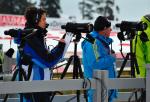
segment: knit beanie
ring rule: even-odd
[[[105,29],[103,28],[107,28],[111,26],[111,22],[109,22],[107,18],[102,16],[101,16],[97,17],[97,18],[94,23],[94,30],[96,31],[100,31]]]

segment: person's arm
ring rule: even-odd
[[[61,58],[65,47],[65,43],[63,42],[59,42],[57,46],[51,51],[48,51],[41,43],[36,36],[33,35],[28,37],[25,40],[26,44],[24,48],[24,52],[29,55],[30,55],[33,60],[38,64],[44,67],[51,67],[55,65]]]
[[[48,49],[47,49],[42,45],[40,41],[38,41],[37,37],[33,37],[35,36],[32,37],[28,39],[26,39],[27,44],[38,54],[41,58],[47,62],[50,62],[59,58],[62,54],[64,50],[65,44],[66,43],[60,42],[59,42],[57,46],[54,48],[52,49],[54,50],[48,51]]]
[[[64,57],[65,54],[67,50],[73,36],[73,34],[71,33],[66,33],[64,37],[60,40],[57,46],[50,51],[47,50],[49,49],[46,49],[40,41],[38,41],[39,39],[33,34],[29,36],[28,35],[25,39],[26,44],[24,48],[26,55],[27,53],[30,57],[31,55],[32,61],[33,61],[37,64],[43,68],[47,67],[51,67],[55,65],[57,63],[58,63],[61,58]]]

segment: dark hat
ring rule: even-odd
[[[107,28],[111,26],[111,22],[109,22],[107,18],[102,16],[101,16],[97,17],[97,18],[94,23],[94,29],[95,31],[99,31],[104,30],[105,26]]]

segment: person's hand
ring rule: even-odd
[[[69,32],[65,34],[64,41],[66,43],[70,43],[72,39],[73,35],[74,34]]]
[[[65,34],[64,34],[62,38],[59,40],[57,40],[57,41],[65,43],[70,43],[72,39],[73,35],[72,33],[67,33]],[[56,40],[56,39],[55,38],[55,40]]]

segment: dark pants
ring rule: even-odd
[[[43,93],[39,92],[41,93],[35,93],[31,94],[31,93],[24,94],[25,102],[46,102],[50,102],[50,92],[41,92]],[[27,100],[28,101],[26,101],[26,100]]]

